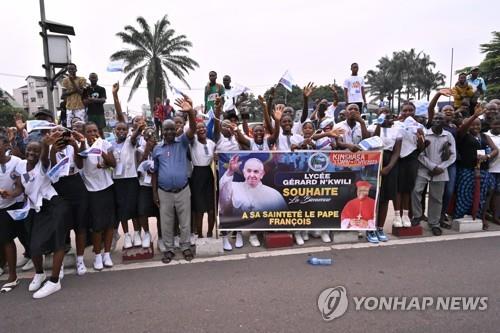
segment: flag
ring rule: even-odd
[[[125,65],[125,64],[124,60],[115,60],[117,61],[112,61],[108,64],[107,69],[108,72],[123,72]]]
[[[102,152],[103,151],[99,148],[95,147],[91,147],[77,154],[83,157],[98,156],[96,157],[101,156]]]
[[[215,119],[215,115],[212,106],[205,117],[206,117],[207,137],[212,140],[213,140],[214,132]]]
[[[169,86],[171,90],[174,94],[174,95],[178,95],[182,96],[185,94],[180,90],[178,89],[174,86],[170,84]]]
[[[7,210],[7,212],[11,217],[12,219],[16,221],[20,221],[26,219],[28,216],[30,208],[29,202],[27,199],[24,203],[22,208],[14,210]]]
[[[289,92],[292,92],[292,88],[293,84],[294,84],[293,79],[289,71],[287,70],[283,75],[279,81],[279,83],[283,85]]]
[[[70,165],[70,161],[69,156],[67,156],[62,159],[53,167],[47,172],[47,175],[53,183],[57,182],[61,176],[67,176],[69,173]]]
[[[42,130],[51,129],[57,126],[57,125],[48,121],[44,120],[30,120],[26,121],[26,129],[28,133],[29,133],[34,130]]]

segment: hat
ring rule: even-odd
[[[320,128],[323,129],[328,126],[333,126],[334,124],[334,119],[332,118],[327,118],[323,120],[320,124]]]
[[[361,180],[360,180],[355,183],[356,187],[366,187],[371,188],[372,185],[367,181]]]
[[[53,120],[54,118],[53,113],[49,110],[46,109],[42,109],[38,111],[34,114],[34,117],[41,116],[47,116],[52,118]]]

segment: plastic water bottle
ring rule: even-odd
[[[322,259],[314,257],[312,257],[307,260],[309,264],[314,265],[331,265],[332,263],[332,259]]]

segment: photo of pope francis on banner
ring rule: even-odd
[[[233,151],[218,153],[219,209],[219,230],[250,230],[254,231],[285,230],[306,230],[310,229],[329,230],[374,230],[375,226],[379,184],[379,174],[381,166],[381,151],[356,152],[334,151],[330,152],[320,151],[307,151],[285,152],[273,151],[265,152]]]

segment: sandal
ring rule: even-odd
[[[182,253],[184,257],[185,260],[189,262],[190,261],[194,258],[192,251],[189,249],[185,249],[187,250],[182,251]]]
[[[175,253],[174,253],[171,251],[167,251],[166,253],[165,251],[163,258],[161,259],[162,263],[166,264],[170,263],[173,258],[175,257]]]
[[[11,291],[17,286],[19,285],[20,281],[19,279],[15,279],[17,280],[4,284],[0,290],[1,293],[7,293]]]

